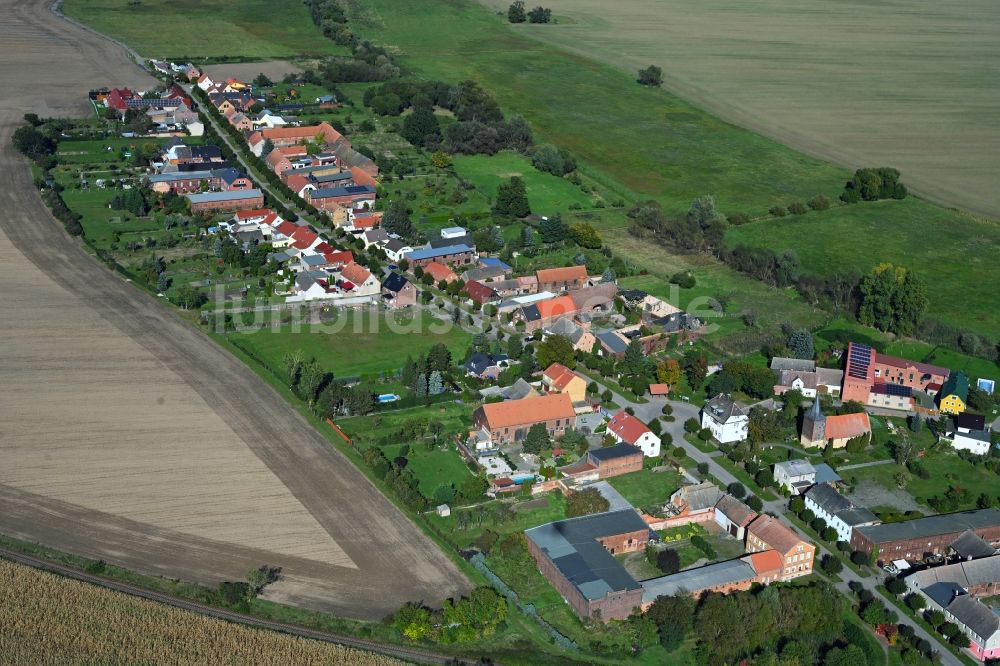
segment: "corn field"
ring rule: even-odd
[[[339,646],[234,624],[173,608],[12,563],[0,559],[0,662],[13,665],[70,664],[177,664],[244,665],[248,664],[385,666],[405,663],[394,659]]]

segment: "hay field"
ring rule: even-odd
[[[855,0],[768,0],[760,3],[741,0],[551,0],[545,4],[557,15],[558,25],[517,27],[520,32],[579,54],[631,70],[653,63],[663,67],[667,87],[711,112],[801,150],[848,166],[891,165],[903,171],[905,181],[923,196],[988,217],[1000,218],[1000,159],[996,158],[1000,147],[1000,90],[996,73],[1000,64],[1000,6],[993,0],[862,2]],[[506,0],[485,0],[490,7],[507,6]]]
[[[402,661],[340,646],[243,626],[170,607],[9,562],[0,559],[0,652],[4,664],[129,664],[144,663],[239,665],[251,663],[279,663],[288,665],[371,666],[391,666]]]

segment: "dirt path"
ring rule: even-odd
[[[443,553],[252,371],[163,306],[100,266],[48,214],[32,185],[26,164],[11,147],[10,136],[28,110],[43,115],[81,115],[90,111],[85,91],[96,85],[146,86],[152,83],[118,47],[57,18],[42,0],[0,0],[0,161],[0,337],[0,514],[1,532],[155,574],[208,583],[243,578],[248,570],[265,562],[284,567],[285,580],[268,593],[274,599],[363,618],[379,618],[406,600],[435,601],[468,588],[467,580]]]

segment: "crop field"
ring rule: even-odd
[[[286,353],[301,350],[305,358],[315,358],[322,367],[339,376],[369,376],[398,370],[409,356],[414,358],[427,352],[433,344],[444,343],[450,348],[454,360],[463,358],[472,336],[449,321],[436,320],[424,313],[407,311],[385,314],[374,314],[367,311],[348,311],[325,324],[303,325],[297,332],[290,326],[282,326],[276,330],[269,328],[231,336],[239,345],[252,351],[276,372],[283,372],[283,359]]]
[[[133,663],[214,664],[279,663],[293,665],[313,664],[375,666],[403,664],[397,660],[344,647],[239,625],[195,614],[9,562],[0,559],[0,650],[5,664],[76,663],[126,664]]]
[[[996,296],[991,290],[976,287],[1000,282],[1000,265],[996,260],[996,250],[1000,245],[1000,226],[967,216],[953,222],[955,214],[913,199],[832,208],[822,214],[811,213],[733,227],[727,232],[726,241],[730,246],[741,244],[768,247],[778,252],[788,249],[795,251],[806,270],[822,274],[852,269],[864,274],[880,262],[889,262],[910,268],[921,275],[927,285],[931,314],[943,320],[960,321],[966,326],[995,338],[1000,332],[1000,315],[996,308]]]
[[[738,0],[623,0],[611,3],[594,0],[553,0],[545,5],[557,15],[558,25],[520,26],[519,32],[588,58],[599,59],[633,72],[652,63],[663,67],[667,88],[719,117],[760,132],[790,146],[851,167],[888,164],[899,168],[913,188],[944,203],[995,218],[1000,217],[1000,197],[994,184],[1000,180],[1000,119],[995,112],[1000,97],[993,73],[999,65],[997,9],[993,0],[958,0],[943,4],[929,0],[894,3],[829,2],[824,0],[777,0],[749,3]],[[506,0],[484,0],[489,7],[507,6]]]
[[[473,183],[477,190],[490,200],[494,199],[499,185],[514,176],[521,177],[525,184],[528,198],[533,213],[547,215],[557,212],[565,213],[570,205],[575,204],[582,208],[592,208],[593,198],[568,180],[536,170],[526,158],[513,152],[506,151],[493,156],[457,156],[454,161],[454,169],[460,177]]]
[[[312,21],[306,6],[300,2],[280,3],[280,20],[275,20],[278,7],[272,0],[245,0],[241,2],[229,2],[225,0],[144,0],[134,3],[124,0],[65,0],[61,10],[68,16],[123,41],[144,56],[161,58],[248,57],[260,59],[308,55],[343,54],[345,50],[324,37]]]

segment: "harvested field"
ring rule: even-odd
[[[518,31],[586,57],[609,62],[633,72],[652,63],[663,67],[666,86],[704,109],[798,149],[851,167],[889,165],[901,169],[907,184],[929,198],[988,217],[1000,218],[1000,196],[995,185],[1000,179],[1000,118],[995,112],[1000,100],[994,72],[1000,64],[1000,13],[994,0],[958,0],[947,3],[913,0],[904,4],[786,0],[752,3],[735,0],[623,0],[612,3],[595,0],[553,0],[545,5],[556,14],[558,25],[521,26]],[[484,0],[492,8],[506,7],[506,0]]]
[[[203,616],[0,560],[0,651],[6,664],[73,663],[129,664],[139,663],[212,664],[280,663],[290,665],[324,664],[329,665],[387,666],[404,663],[395,659],[326,643],[248,627]]]
[[[270,599],[365,619],[379,619],[406,600],[436,600],[464,591],[469,585],[454,564],[358,471],[276,393],[244,365],[161,304],[100,266],[53,220],[35,192],[26,163],[13,150],[9,137],[26,111],[46,116],[88,113],[87,88],[99,85],[145,86],[151,83],[113,44],[56,18],[40,0],[0,0],[0,85],[7,93],[0,108],[0,206],[8,213],[0,218],[0,290],[5,308],[0,323],[0,367],[0,532],[148,573],[209,584],[242,579],[248,570],[265,563],[284,568],[285,579],[266,591]]]

